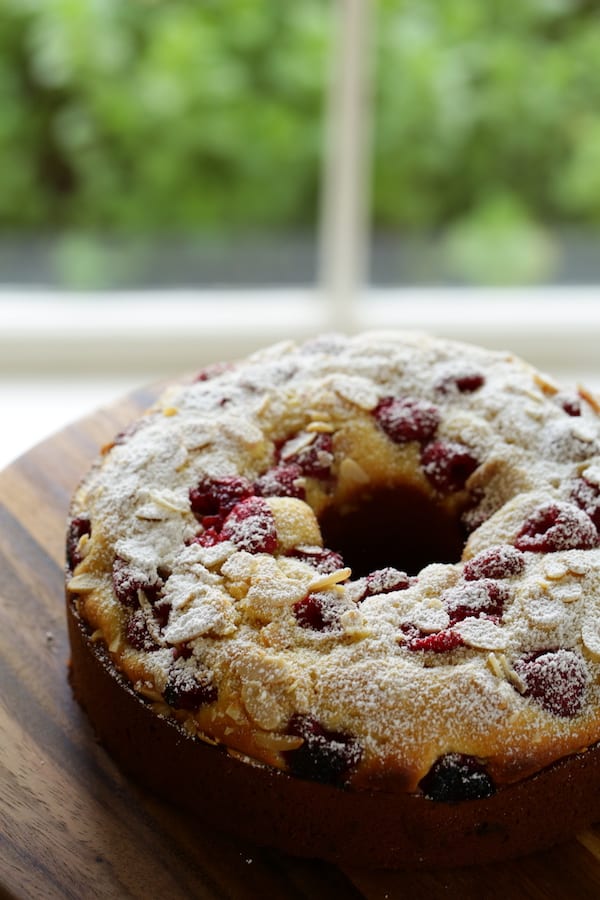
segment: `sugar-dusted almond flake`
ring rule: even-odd
[[[95,578],[86,573],[77,575],[70,579],[67,586],[70,591],[78,593],[86,593],[95,590],[100,586],[100,582]]]
[[[293,750],[302,746],[304,739],[301,737],[273,732],[256,732],[254,735],[254,743],[259,746],[265,749],[281,752]]]
[[[507,636],[505,631],[490,620],[483,618],[469,617],[458,623],[455,627],[467,646],[478,649],[493,650],[501,650],[506,648],[508,641]]]
[[[596,414],[600,414],[600,398],[589,390],[584,386],[578,384],[578,393],[581,398],[589,404]]]
[[[311,432],[322,433],[333,433],[335,429],[332,423],[323,421],[313,421],[306,426],[306,431],[310,433]]]
[[[582,640],[585,648],[595,661],[600,661],[600,619],[595,615],[594,617],[589,617],[584,621],[581,632]]]
[[[342,461],[340,465],[339,477],[340,483],[346,487],[366,485],[370,480],[369,476],[365,471],[352,457],[345,457]]]
[[[564,603],[572,603],[581,600],[583,596],[583,590],[582,585],[576,582],[568,582],[566,583],[558,584],[553,593],[554,597]]]
[[[542,567],[546,578],[553,580],[559,580],[565,577],[569,570],[567,563],[563,560],[559,558],[557,559],[552,556],[548,556],[543,562]]]
[[[308,586],[308,591],[313,593],[328,590],[345,581],[351,577],[352,571],[349,567],[346,567],[322,576],[311,581]]]
[[[492,651],[488,655],[486,659],[486,664],[495,676],[499,678],[505,678],[505,671],[496,653]]]
[[[547,375],[536,372],[533,376],[534,381],[546,396],[553,396],[559,392],[559,389],[556,384],[551,381]]]

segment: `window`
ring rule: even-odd
[[[414,327],[519,353],[540,367],[600,389],[598,368],[600,255],[595,251],[600,215],[600,101],[596,65],[600,43],[600,18],[584,0],[525,0],[516,10],[498,2],[414,0],[300,0],[292,6],[237,0],[191,4],[182,0],[70,0],[6,0],[0,12],[0,280],[0,379],[9,392],[30,377],[54,375],[64,394],[70,381],[113,390],[244,353],[282,337],[303,337],[327,329]]]

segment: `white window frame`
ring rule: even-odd
[[[218,359],[239,357],[258,347],[284,338],[303,338],[327,330],[350,332],[370,328],[414,328],[495,348],[511,350],[547,370],[576,377],[598,372],[600,336],[600,291],[598,287],[507,290],[459,289],[377,289],[367,285],[369,239],[368,202],[370,132],[370,53],[375,7],[369,0],[335,0],[335,38],[328,104],[320,232],[321,263],[317,285],[303,289],[193,290],[93,293],[24,290],[6,287],[0,291],[0,373],[104,374],[143,372],[160,376],[194,368]]]

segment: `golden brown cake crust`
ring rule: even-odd
[[[565,393],[537,371],[511,356],[415,334],[390,333],[321,338],[303,345],[277,345],[234,365],[214,368],[168,390],[148,413],[109,446],[74,496],[69,529],[67,589],[69,614],[85,625],[87,647],[96,647],[120,686],[178,747],[182,732],[201,757],[235,760],[235,769],[251,779],[275,778],[281,789],[362,806],[378,795],[390,811],[410,808],[431,838],[430,822],[449,823],[465,816],[483,841],[479,811],[502,810],[504,850],[518,853],[513,832],[526,850],[569,833],[561,824],[539,826],[547,839],[527,838],[507,825],[509,804],[535,791],[568,767],[587,772],[600,736],[600,422],[589,392]],[[74,689],[95,720],[91,682],[78,675],[86,659],[80,645],[73,662]],[[405,863],[416,851],[406,836],[379,864]],[[99,732],[118,756],[112,731]]]
[[[352,792],[291,777],[273,768],[249,766],[225,751],[190,738],[173,720],[157,717],[149,704],[143,701],[114,669],[101,644],[92,642],[71,603],[67,613],[72,652],[70,677],[75,696],[87,713],[100,740],[124,771],[164,799],[192,813],[208,827],[296,855],[322,858],[338,864],[384,868],[481,865],[530,853],[565,840],[600,817],[600,746],[570,757],[525,780],[506,787],[491,798],[451,804],[434,803],[419,796],[375,791]]]

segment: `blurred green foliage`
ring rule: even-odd
[[[245,0],[0,0],[0,224],[6,227],[82,226],[134,230],[150,230],[234,227],[238,225],[272,226],[312,223],[318,194],[321,146],[323,92],[331,33],[327,8],[318,0],[304,0],[296,4],[266,4]]]
[[[0,0],[0,226],[4,231],[85,230],[139,233],[300,229],[314,226],[318,214],[325,92],[331,50],[333,1],[307,0],[287,3],[229,0]],[[600,8],[594,0],[484,0],[379,0],[375,49],[372,217],[376,228],[397,233],[439,233],[449,272],[471,281],[535,281],[552,272],[558,250],[548,226],[600,226]]]

